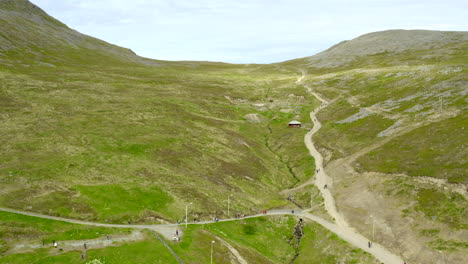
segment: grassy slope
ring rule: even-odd
[[[219,237],[238,250],[242,257],[249,263],[290,263],[297,253],[299,257],[293,263],[336,263],[336,260],[341,260],[347,263],[376,263],[373,258],[353,248],[319,225],[312,223],[307,223],[304,230],[305,234],[298,249],[289,243],[297,219],[290,217],[270,217],[266,218],[247,219],[237,222],[218,223],[213,225],[197,226],[190,226],[185,235],[184,241],[174,246],[174,250],[180,254],[187,263],[206,263],[209,259],[210,242],[215,241],[214,263],[231,263],[225,248],[215,236]]]
[[[467,183],[468,175],[466,164],[466,101],[466,78],[467,42],[459,42],[437,48],[399,53],[383,53],[358,58],[354,61],[336,68],[308,68],[308,76],[305,81],[315,90],[332,103],[318,114],[323,124],[323,128],[314,138],[322,152],[326,154],[327,165],[344,157],[344,160],[362,149],[375,145],[374,149],[362,155],[352,164],[355,170],[362,175],[366,172],[388,173],[387,180],[372,188],[377,194],[384,193],[387,201],[394,201],[399,207],[398,211],[393,212],[395,217],[399,217],[408,223],[414,219],[421,224],[412,224],[411,228],[428,250],[441,250],[455,254],[453,261],[458,261],[466,250],[466,240],[453,237],[453,231],[460,235],[466,227],[467,215],[465,211],[468,202],[465,197],[454,190]],[[349,122],[339,123],[363,110],[367,109],[370,113],[366,117]],[[307,60],[297,60],[282,64],[291,67],[307,67]],[[444,182],[443,188],[431,182],[430,178],[434,178],[433,182]],[[364,181],[369,180],[363,177],[346,182]],[[393,137],[386,144],[378,144],[389,137]],[[384,130],[391,131],[386,135],[378,137]],[[420,176],[430,176],[428,180]],[[407,175],[410,177],[401,177],[397,175]],[[386,130],[393,127],[396,131]],[[433,229],[426,229],[432,225]]]
[[[136,57],[126,50],[71,31],[62,24],[54,22],[46,15],[30,7],[19,12],[1,11],[0,25],[7,30],[2,32],[0,66],[1,143],[0,170],[0,205],[57,215],[113,222],[149,222],[157,218],[171,221],[182,218],[186,202],[193,202],[190,213],[202,218],[226,214],[227,193],[234,193],[232,211],[248,213],[271,207],[282,206],[289,203],[277,192],[311,176],[313,162],[301,143],[305,130],[285,130],[286,123],[297,115],[306,122],[312,99],[303,88],[294,84],[294,72],[281,72],[273,65],[234,65],[215,63],[149,61]],[[259,123],[251,123],[243,117],[248,114],[258,114],[263,121]],[[280,114],[282,108],[294,108],[297,114]],[[259,109],[254,103],[265,103],[268,109]],[[273,120],[269,130],[268,123],[275,115],[280,117]],[[40,35],[30,29],[40,29]]]
[[[451,44],[440,49],[394,54],[379,54],[361,58],[355,62],[337,69],[317,70],[310,70],[309,81],[313,87],[330,99],[338,99],[331,106],[320,113],[319,118],[324,121],[324,129],[316,136],[322,148],[330,149],[333,153],[332,159],[346,157],[363,147],[379,140],[376,135],[399,120],[403,122],[401,127],[408,127],[413,124],[438,123],[445,127],[447,131],[463,127],[460,119],[466,116],[466,111],[462,110],[466,99],[463,91],[466,84],[465,78],[467,74],[463,64],[467,57],[466,50],[466,43]],[[417,148],[410,148],[413,154],[420,152],[421,148],[430,149],[433,141],[437,139],[441,134],[429,132],[435,128],[429,126],[412,133],[414,138],[416,133],[421,134],[426,141]],[[369,108],[373,114],[363,119],[345,124],[334,123],[353,115],[363,108]],[[432,162],[434,158],[442,156],[442,151],[436,154],[430,155],[418,162],[413,162],[413,170],[418,170],[417,166],[423,167]],[[459,169],[458,172],[442,174],[436,171],[428,172],[426,176],[441,177],[447,178],[459,174],[466,175],[466,169],[462,173]],[[463,160],[460,148],[447,148],[451,154],[443,153],[456,157],[456,162]],[[409,166],[407,158],[407,163],[402,162],[398,172],[404,172]],[[459,144],[461,140],[456,138],[449,144]],[[384,155],[390,149],[380,149],[380,155]],[[335,140],[339,134],[349,138]],[[440,112],[440,98],[442,98],[442,107]],[[459,132],[449,136],[457,137]],[[405,157],[410,158],[410,153]]]
[[[166,248],[158,241],[153,238],[148,237],[146,241],[122,245],[122,246],[99,249],[92,249],[87,251],[87,261],[99,260],[103,264],[121,263],[122,264],[145,263],[158,264],[166,264],[178,263]],[[21,254],[11,255],[0,258],[0,263],[4,264],[23,263],[31,263],[36,261],[40,261],[40,263],[49,264],[67,263],[72,264],[84,263],[81,259],[82,252],[74,251],[61,254],[54,252],[54,250],[38,250],[34,253],[30,254]]]
[[[191,226],[186,230],[182,242],[176,244],[168,242],[178,255],[187,263],[193,264],[209,262],[211,241],[216,241],[213,247],[214,251],[214,263],[231,263],[229,250],[220,242],[219,238],[223,239],[236,249],[243,258],[249,263],[289,263],[297,253],[299,258],[293,263],[334,263],[338,260],[348,263],[377,263],[366,254],[350,246],[317,224],[306,223],[304,230],[305,234],[298,249],[294,248],[289,242],[296,219],[291,217],[265,217],[256,219],[247,219],[243,221]],[[107,264],[118,263],[176,263],[175,259],[163,245],[153,236],[148,233],[146,240],[139,242],[133,242],[119,246],[100,249],[90,248],[87,252],[88,261],[98,259]],[[62,252],[47,246],[30,253],[8,255],[0,257],[0,263],[28,263],[39,260],[43,263],[81,263],[81,251]],[[80,230],[80,226],[45,220],[32,223],[36,228],[46,228],[51,232],[48,236],[53,236],[57,230],[73,228]],[[31,223],[31,218],[11,214],[7,216],[23,225]],[[64,235],[53,238],[60,240],[94,238],[89,236],[75,236],[68,238]],[[90,234],[98,231],[93,229]]]

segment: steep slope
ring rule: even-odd
[[[4,63],[19,63],[17,61],[35,59],[37,63],[49,63],[51,64],[63,62],[59,60],[61,52],[66,58],[70,54],[79,54],[84,58],[97,52],[103,57],[107,57],[107,60],[124,60],[142,63],[155,63],[155,62],[138,57],[131,50],[119,47],[91,37],[82,34],[69,28],[64,24],[50,16],[38,7],[26,0],[0,0],[0,54],[4,54],[3,58],[0,57],[0,61],[3,59]],[[77,62],[71,58],[68,58],[66,61]],[[13,56],[14,60],[7,60]],[[47,56],[53,54],[57,56]]]
[[[467,189],[468,174],[466,146],[467,104],[468,75],[466,69],[468,38],[468,32],[400,31],[396,30],[368,34],[340,44],[312,57],[286,62],[281,65],[302,69],[309,76],[303,80],[313,90],[328,100],[331,104],[317,115],[324,126],[313,139],[325,156],[327,174],[333,177],[332,191],[336,199],[338,208],[355,227],[372,238],[372,225],[375,224],[376,240],[401,252],[402,256],[416,263],[428,263],[442,256],[440,250],[450,263],[463,263],[466,255]]]

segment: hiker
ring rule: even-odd
[[[368,243],[368,247],[371,248],[372,242],[369,241]]]
[[[327,189],[327,184],[325,184],[324,187],[324,189]]]
[[[85,250],[86,248],[87,250],[87,244],[85,243],[83,245]]]
[[[57,242],[54,242],[53,244],[56,249],[58,245]]]
[[[110,235],[107,235],[106,238],[108,240],[110,240]]]
[[[176,236],[180,235],[179,234],[179,231],[177,229],[176,231]]]

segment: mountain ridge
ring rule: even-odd
[[[408,51],[412,51],[428,49],[436,49],[454,43],[462,43],[468,40],[468,31],[448,31],[426,30],[417,30],[391,29],[388,30],[373,32],[362,35],[352,39],[343,41],[325,50],[314,55],[298,59],[294,59],[290,61],[303,61],[307,67],[324,68],[332,68],[339,67],[352,62],[359,57],[374,55],[385,52],[394,54]]]

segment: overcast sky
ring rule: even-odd
[[[468,1],[464,0],[280,0],[31,0],[37,5],[72,28],[84,33],[133,50],[139,55],[155,59],[172,60],[197,60],[220,61],[238,63],[265,63],[276,62],[313,55],[343,40],[351,39],[366,33],[390,29],[468,30]]]

